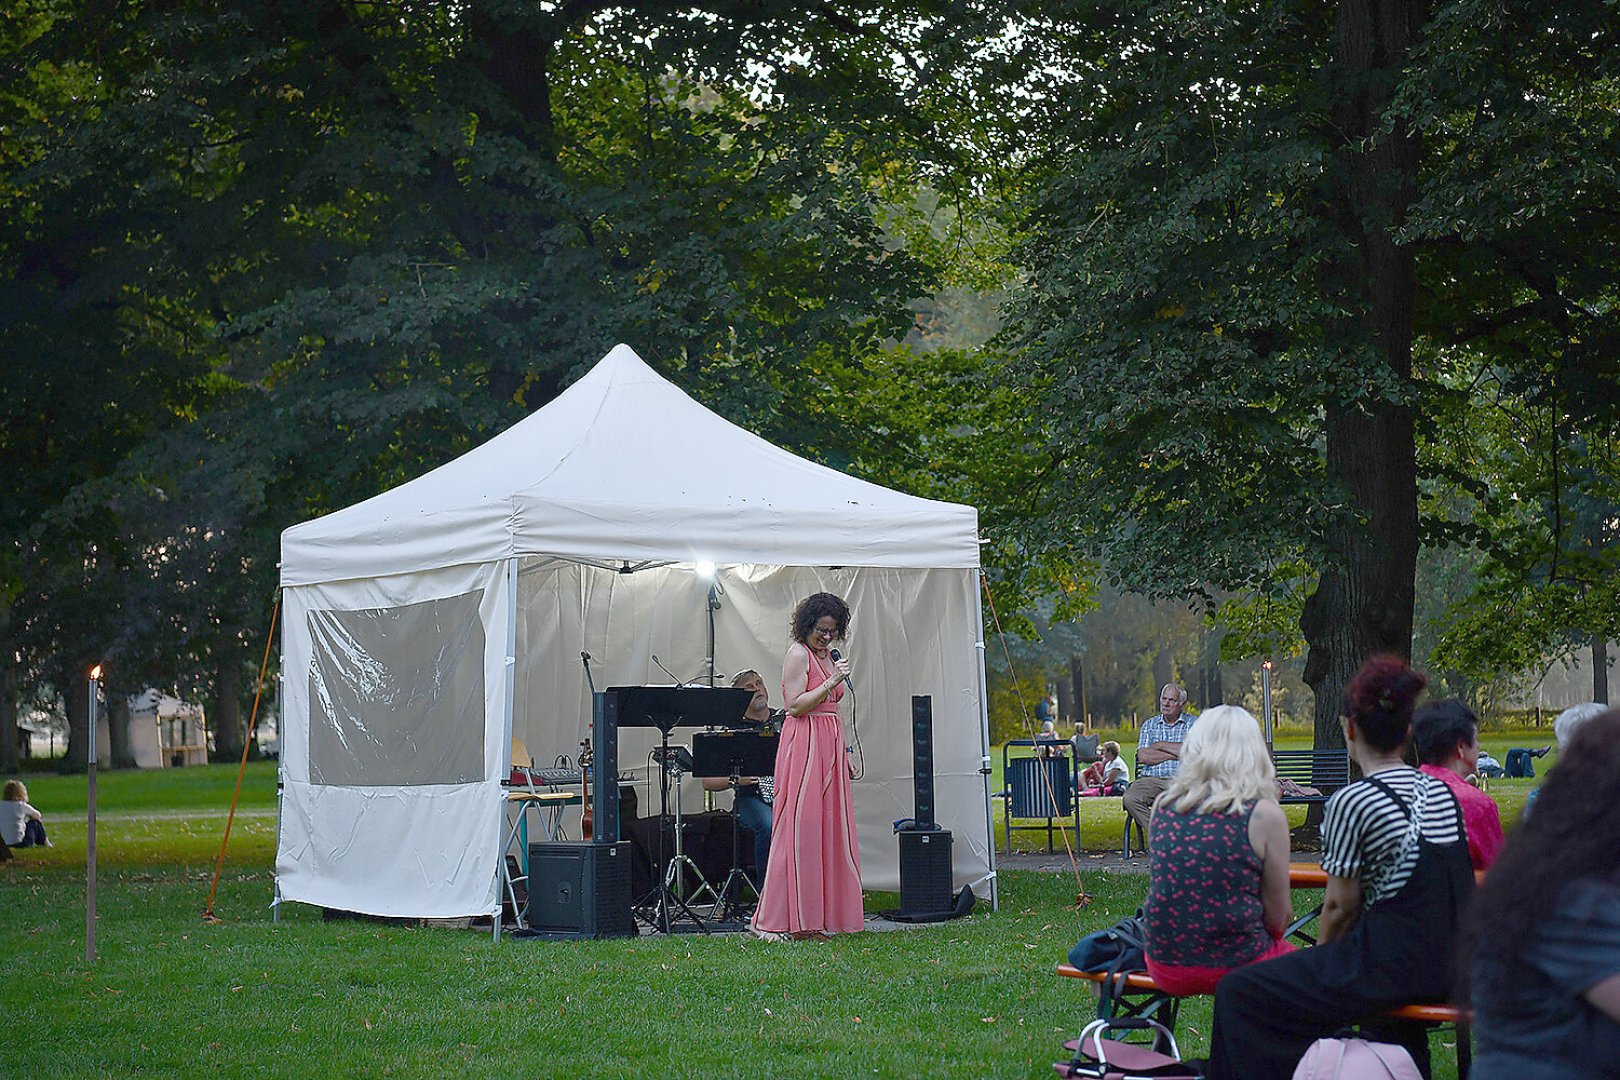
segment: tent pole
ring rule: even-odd
[[[503,704],[503,735],[498,753],[500,761],[504,764],[499,776],[503,780],[511,774],[511,752],[514,726],[517,607],[519,560],[515,556],[507,559],[505,579],[506,601],[506,641],[504,661]],[[495,869],[496,897],[492,920],[492,939],[499,944],[502,915],[502,884],[506,871],[506,851],[502,849],[497,851],[497,864]],[[497,837],[505,836],[506,804],[503,789],[497,805]]]
[[[983,573],[982,568],[976,568],[970,572],[975,576],[969,587],[974,597],[974,638],[977,663],[981,740],[981,773],[984,791],[984,807],[989,867],[991,912],[999,911],[999,880],[996,867],[996,846],[990,787],[991,769],[991,751],[988,718],[988,703],[985,658],[983,595],[976,579]]]

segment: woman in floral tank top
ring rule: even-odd
[[[1145,909],[1147,967],[1154,980],[1168,992],[1179,995],[1210,993],[1223,975],[1233,968],[1294,950],[1282,935],[1291,918],[1288,865],[1290,852],[1287,820],[1278,801],[1274,770],[1256,719],[1242,707],[1220,706],[1204,711],[1184,742],[1178,773],[1154,805],[1150,827],[1151,881]]]

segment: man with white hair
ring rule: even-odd
[[[1556,741],[1561,755],[1573,738],[1576,732],[1589,721],[1604,713],[1610,707],[1604,704],[1595,702],[1586,702],[1571,706],[1565,709],[1555,718],[1553,726]],[[1539,787],[1529,792],[1525,804],[1524,811],[1529,812],[1539,794]]]
[[[1181,746],[1197,717],[1183,715],[1188,693],[1176,683],[1166,683],[1158,695],[1161,712],[1143,723],[1139,737],[1136,759],[1138,778],[1130,784],[1123,799],[1124,810],[1146,838],[1153,804],[1179,769]]]

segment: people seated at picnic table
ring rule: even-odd
[[[1129,769],[1121,755],[1121,748],[1117,742],[1111,740],[1102,743],[1099,749],[1099,760],[1090,763],[1082,773],[1080,795],[1084,797],[1117,796],[1123,795],[1129,782]]]
[[[1182,745],[1180,768],[1154,807],[1151,822],[1150,885],[1144,909],[1147,972],[1162,989],[1177,996],[1209,993],[1232,968],[1294,951],[1283,935],[1291,919],[1288,819],[1277,800],[1274,768],[1257,720],[1244,708],[1222,705],[1205,711]]]
[[[1577,731],[1589,721],[1607,711],[1608,706],[1595,702],[1585,702],[1568,707],[1559,713],[1553,723],[1555,740],[1560,750],[1560,760]],[[1529,791],[1523,813],[1528,814],[1538,799],[1540,792],[1539,788]]]
[[[1483,884],[1469,914],[1466,940],[1477,1049],[1471,1073],[1473,1080],[1513,1078],[1572,1080],[1620,1076],[1620,709],[1611,709],[1581,723],[1567,743],[1561,739],[1559,762],[1548,774],[1535,812],[1523,819]]]
[[[1152,807],[1178,770],[1181,746],[1196,721],[1195,716],[1185,714],[1187,692],[1176,683],[1168,683],[1160,689],[1159,700],[1161,712],[1145,721],[1140,731],[1136,759],[1137,778],[1129,784],[1123,800],[1123,808],[1144,837],[1148,836]]]
[[[1341,723],[1349,753],[1365,776],[1334,793],[1324,811],[1322,867],[1328,875],[1317,946],[1233,970],[1216,987],[1209,1074],[1217,1080],[1288,1080],[1310,1043],[1358,1021],[1368,1037],[1405,1046],[1426,1076],[1429,1057],[1426,1032],[1420,1023],[1383,1019],[1385,1012],[1411,1003],[1446,1000],[1454,989],[1458,926],[1474,887],[1461,808],[1448,785],[1405,764],[1414,705],[1427,680],[1398,657],[1386,655],[1372,658],[1348,683],[1341,701]]]
[[[1477,717],[1462,701],[1445,700],[1426,704],[1417,710],[1412,721],[1413,739],[1420,771],[1444,781],[1461,804],[1471,862],[1475,870],[1487,870],[1495,860],[1504,843],[1499,811],[1494,799],[1468,782],[1468,778],[1476,775],[1479,754]]]

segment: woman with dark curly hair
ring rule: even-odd
[[[864,925],[859,859],[855,835],[850,763],[838,708],[850,670],[849,660],[832,658],[832,645],[847,635],[851,609],[840,597],[823,591],[803,599],[793,613],[790,630],[793,641],[784,660],[783,699],[786,708],[776,762],[773,836],[761,897],[751,928],[761,937],[826,938],[830,933],[859,931]]]
[[[1364,777],[1334,793],[1324,812],[1322,865],[1328,876],[1318,946],[1232,971],[1216,987],[1210,1075],[1218,1079],[1288,1080],[1311,1042],[1359,1021],[1366,1035],[1405,1046],[1425,1075],[1429,1074],[1427,1036],[1421,1025],[1379,1020],[1389,1009],[1414,1002],[1444,1000],[1454,988],[1454,955],[1461,915],[1474,887],[1461,810],[1447,785],[1405,764],[1415,701],[1427,680],[1397,657],[1386,655],[1370,659],[1346,686],[1340,707],[1346,746]]]
[[[1585,723],[1561,750],[1558,763],[1548,774],[1534,813],[1525,816],[1493,866],[1469,914],[1464,969],[1470,968],[1478,1050],[1471,1075],[1476,1080],[1496,1080],[1503,1077],[1567,1080],[1620,1076],[1620,710],[1612,709]]]

